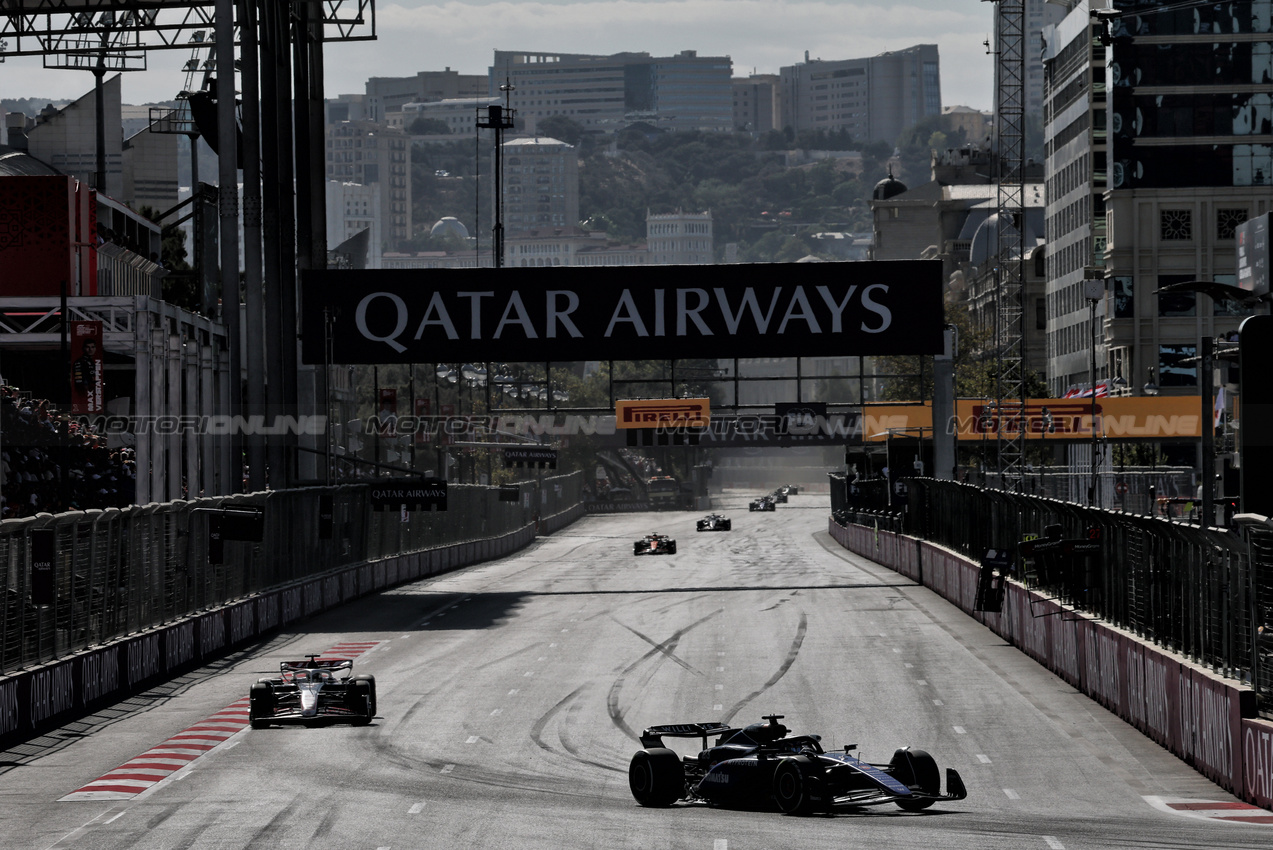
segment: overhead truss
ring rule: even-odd
[[[25,0],[0,0],[0,61],[7,57],[42,56],[49,67],[90,69],[96,67],[105,53],[107,70],[135,70],[140,56],[154,50],[188,49],[191,44],[211,39],[214,28],[215,0]],[[282,0],[295,6],[313,3],[322,7],[323,41],[355,41],[376,39],[375,0]]]

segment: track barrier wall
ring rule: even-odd
[[[1255,692],[1107,624],[1063,606],[1013,580],[1008,583],[1002,614],[973,611],[980,565],[937,544],[900,533],[855,524],[843,525],[829,520],[830,535],[842,546],[930,588],[1065,680],[1236,796],[1273,810],[1273,723],[1256,718]]]
[[[307,573],[231,598],[221,599],[131,631],[61,652],[58,657],[37,659],[24,668],[0,676],[0,747],[10,746],[98,708],[105,707],[302,620],[368,594],[486,560],[503,557],[530,545],[538,535],[560,530],[584,514],[580,493],[580,474],[544,479],[537,511],[533,503],[533,484],[518,502],[497,502],[499,488],[450,487],[449,514],[457,511],[456,491],[473,491],[460,498],[471,509],[469,517],[448,527],[441,519],[447,514],[411,514],[405,524],[398,513],[361,512],[360,523],[376,538],[364,541],[369,558],[335,565],[316,557]],[[208,570],[240,573],[225,585],[234,589],[249,581],[264,552],[278,551],[286,541],[270,540],[270,519],[263,543],[234,543],[249,555],[233,565],[208,565]],[[11,580],[31,572],[13,570],[18,540],[31,528],[6,522],[0,540],[9,543]],[[158,511],[187,512],[192,506],[231,501],[216,499],[130,509],[149,521]],[[79,514],[33,517],[61,527],[100,526],[98,518]],[[308,499],[316,493],[289,491],[254,496],[279,496]],[[58,571],[74,566],[74,557],[59,557]],[[183,541],[171,560],[187,564]],[[23,625],[0,617],[0,632]],[[258,581],[280,576],[286,570],[263,571]],[[146,599],[130,599],[126,606],[138,610]],[[455,540],[457,534],[482,534],[490,536]],[[344,492],[349,509],[359,493]],[[333,488],[365,492],[366,486]],[[392,526],[434,526],[431,532],[422,527],[403,529]],[[298,537],[297,549],[310,548]],[[339,539],[333,549],[347,549]],[[75,622],[87,630],[83,616]],[[10,584],[10,602],[17,595]],[[289,563],[287,571],[303,565]]]

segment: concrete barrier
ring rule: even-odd
[[[36,668],[0,677],[0,747],[7,747],[89,712],[116,702],[260,638],[280,628],[379,590],[482,561],[502,557],[530,545],[537,535],[534,523],[491,539],[464,542],[350,566],[212,609],[189,618]],[[582,504],[547,518],[547,526],[557,531],[585,514]]]
[[[1109,625],[1062,606],[1014,581],[1008,584],[1002,614],[973,611],[980,565],[952,551],[913,537],[863,526],[841,526],[831,519],[829,533],[842,547],[889,567],[938,593],[1089,697],[1110,710],[1225,789],[1255,805],[1273,809],[1273,724],[1257,718],[1254,692]]]

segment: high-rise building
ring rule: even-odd
[[[486,96],[487,90],[487,77],[483,75],[462,75],[448,67],[443,71],[422,71],[411,77],[373,77],[367,80],[364,106],[366,119],[383,122],[387,114],[401,111],[403,104],[438,101],[446,99]],[[352,120],[356,117],[351,115],[347,120]]]
[[[523,234],[546,229],[577,226],[579,216],[578,154],[573,146],[555,139],[533,137],[515,139],[504,143],[503,214],[505,239],[513,239]]]
[[[763,134],[776,129],[780,129],[777,122],[780,114],[779,96],[781,89],[779,75],[770,75],[754,74],[746,78],[736,78],[732,81],[733,95],[733,120],[735,129],[756,134]]]
[[[1101,21],[1092,24],[1087,0],[1069,4],[1069,15],[1046,36],[1049,77],[1045,141],[1049,157],[1048,245],[1057,265],[1049,270],[1049,346],[1053,390],[1088,381],[1090,350],[1096,345],[1099,378],[1123,379],[1131,392],[1142,392],[1147,384],[1164,392],[1197,393],[1197,347],[1201,336],[1223,337],[1237,328],[1242,311],[1190,292],[1159,293],[1165,285],[1198,280],[1234,283],[1237,224],[1270,209],[1268,183],[1273,171],[1273,102],[1266,88],[1273,75],[1273,1],[1225,2],[1179,10],[1115,0],[1107,34]],[[1072,281],[1104,277],[1106,293],[1098,303],[1095,344],[1086,321],[1091,308]]]
[[[925,118],[942,113],[938,46],[929,44],[884,53],[870,58],[829,61],[806,58],[804,63],[780,68],[782,109],[781,124],[795,131],[807,130],[846,131],[861,141],[894,143],[905,129]]]
[[[380,230],[381,218],[381,187],[380,183],[364,184],[328,180],[326,191],[326,236],[329,249],[334,249],[362,231],[369,231],[366,268],[376,269],[381,268],[382,242]]]
[[[107,129],[105,136],[105,185],[98,186],[95,176],[97,169],[97,114],[95,93],[91,91],[60,110],[45,109],[38,118],[37,123],[27,134],[30,154],[52,166],[59,171],[78,179],[110,197],[120,198],[123,190],[121,91],[120,74],[103,81],[104,124]]]
[[[1104,277],[1106,238],[1105,199],[1107,164],[1105,47],[1100,43],[1086,0],[1059,23],[1045,28],[1043,61],[1049,78],[1044,106],[1045,171],[1047,175],[1045,236],[1048,247],[1046,271],[1048,379],[1052,396],[1061,397],[1074,386],[1091,383],[1092,305],[1084,298],[1083,281]],[[1104,322],[1104,303],[1098,303],[1096,321]]]
[[[375,121],[350,121],[328,126],[325,133],[326,161],[326,176],[329,181],[380,186],[380,235],[389,250],[412,236],[412,201],[408,144],[406,135],[401,132],[382,129]],[[378,250],[377,246],[372,247],[373,254]]]
[[[1045,79],[1043,54],[1049,50],[1048,39],[1045,29],[1059,23],[1067,14],[1067,7],[1072,6],[1075,0],[1015,0],[1024,5],[1024,48],[1022,56],[1025,62],[1023,82],[1025,87],[1023,104],[1027,116],[1040,114],[1043,107]],[[995,33],[999,31],[1000,4],[995,2]]]
[[[653,57],[646,53],[623,53],[608,56],[518,51],[496,51],[490,71],[490,95],[500,94],[500,86],[512,85],[507,97],[525,132],[535,132],[539,121],[552,116],[567,116],[592,132],[614,132],[638,120],[666,129],[726,131],[733,129],[731,78],[732,63],[729,57],[701,57],[689,49],[671,57]]]

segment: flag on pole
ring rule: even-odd
[[[1214,408],[1213,421],[1213,429],[1218,427],[1224,422],[1225,410],[1226,406],[1225,399],[1225,391],[1222,386],[1217,390]]]

